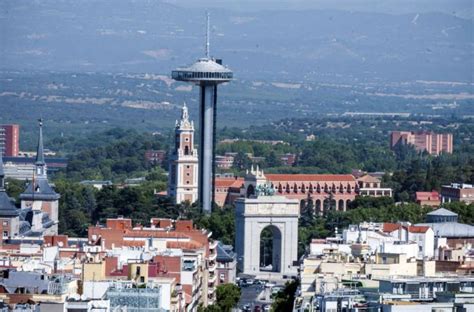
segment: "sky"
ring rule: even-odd
[[[335,9],[357,11],[376,12],[380,12],[392,14],[398,14],[432,12],[440,12],[452,14],[464,18],[473,18],[473,9],[474,5],[472,0],[198,0],[165,0],[166,2],[185,7],[195,7],[226,8],[247,11],[267,9],[295,9],[299,10],[312,9]]]

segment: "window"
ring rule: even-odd
[[[8,237],[8,231],[4,231],[3,233],[3,237]]]
[[[3,221],[3,226],[8,226],[8,221]]]

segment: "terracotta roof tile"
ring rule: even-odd
[[[314,181],[337,182],[355,182],[354,176],[349,174],[265,174],[268,180],[272,182],[281,181],[292,181],[290,182],[306,181],[310,182]]]
[[[185,242],[168,241],[167,244],[167,248],[189,249],[199,249],[204,247],[203,244],[200,243],[195,241]]]
[[[409,226],[408,229],[409,232],[412,233],[425,233],[431,228],[428,226]]]
[[[401,228],[401,224],[391,223],[384,223],[383,226],[383,232],[390,233],[397,230]]]
[[[244,183],[244,179],[242,178],[216,178],[215,181],[215,187],[239,187]]]

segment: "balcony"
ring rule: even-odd
[[[209,275],[209,279],[208,282],[209,284],[214,283],[217,279],[217,275],[213,273]]]
[[[208,259],[210,261],[215,261],[217,257],[217,252],[215,251],[211,252],[210,253]]]
[[[213,250],[211,249],[214,249],[214,251],[217,247],[218,243],[219,242],[215,240],[211,240],[209,243],[209,249]]]
[[[215,288],[213,287],[208,287],[208,295],[212,295],[212,297],[215,293]]]
[[[214,261],[209,261],[208,266],[208,270],[209,272],[213,272],[215,271],[217,267],[217,263]]]

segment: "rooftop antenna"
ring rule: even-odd
[[[209,44],[210,38],[210,13],[208,12],[206,12],[206,18],[207,22],[206,31],[206,46],[205,48],[206,58],[210,59],[210,42]]]

